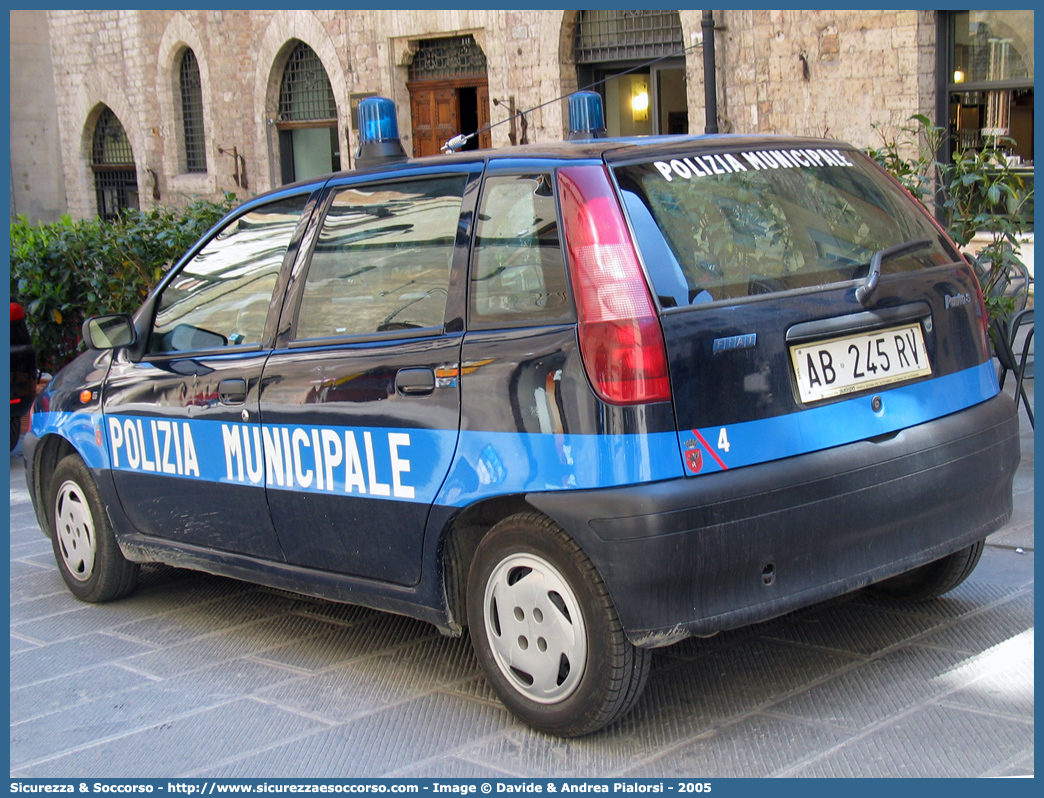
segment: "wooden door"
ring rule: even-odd
[[[439,153],[442,145],[456,134],[459,123],[457,88],[452,86],[440,86],[426,87],[410,86],[413,135],[413,157],[420,157]]]
[[[491,140],[491,132],[485,129],[489,127],[491,122],[488,87],[488,85],[480,85],[476,87],[477,99],[478,129],[483,132],[479,134],[479,147],[484,149],[492,147]]]
[[[460,101],[459,90],[463,88],[474,88],[476,92],[478,129],[482,130],[490,125],[490,110],[487,80],[470,78],[435,82],[430,81],[407,84],[411,99],[413,146],[413,157],[420,157],[439,153],[446,142],[460,133],[471,133],[460,129]],[[480,134],[478,144],[480,148],[491,148],[491,134],[487,131]]]

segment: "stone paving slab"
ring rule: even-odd
[[[741,776],[1025,776],[1034,774],[1034,495],[1033,436],[1021,410],[1023,457],[1015,482],[1016,509],[1010,524],[989,539],[981,563],[968,581],[945,598],[903,606],[860,593],[709,639],[692,639],[655,653],[649,686],[633,712],[614,727],[581,740],[565,741],[534,732],[515,720],[500,704],[482,676],[467,639],[443,639],[433,627],[407,618],[267,590],[240,582],[161,566],[145,568],[137,591],[122,601],[98,606],[79,603],[65,590],[28,502],[19,450],[11,457],[10,686],[11,776],[150,776],[154,777],[379,776],[457,778]]]

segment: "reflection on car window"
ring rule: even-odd
[[[559,237],[555,202],[550,174],[490,177],[486,180],[478,218],[472,267],[471,302],[471,320],[485,323],[556,319],[569,316],[564,266]]]
[[[953,261],[955,253],[947,251],[932,223],[910,206],[911,201],[879,171],[856,153],[847,153],[852,162],[835,159],[800,168],[790,159],[791,168],[746,165],[734,156],[735,168],[696,176],[681,160],[677,174],[665,164],[631,164],[615,170],[639,246],[663,308],[821,285],[865,277],[874,252],[909,240],[930,239],[935,245],[886,262],[885,273],[911,271]]]
[[[165,288],[161,297],[149,345],[151,353],[176,352],[261,343],[272,296],[287,248],[300,219],[308,195],[300,195],[257,208],[236,218],[211,239]]]
[[[371,334],[399,330],[443,327],[453,251],[466,175],[349,188],[339,192],[331,203],[313,253],[298,314],[295,336],[298,340]]]

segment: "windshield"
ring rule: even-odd
[[[793,149],[712,153],[700,150],[691,155],[617,167],[614,172],[644,260],[663,308],[822,285],[865,277],[874,252],[916,239],[929,239],[932,245],[886,262],[881,270],[884,275],[953,262],[959,257],[926,214],[870,160],[850,150]]]

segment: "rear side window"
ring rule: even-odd
[[[537,174],[488,177],[485,182],[478,215],[472,261],[470,295],[470,320],[480,326],[511,325],[566,319],[571,315],[566,288],[566,278],[560,240],[553,184],[550,174]]]
[[[443,327],[454,246],[466,176],[455,175],[419,180],[352,187],[341,190],[332,199],[312,255],[297,320],[296,340],[367,335],[392,331]]]
[[[827,284],[865,276],[875,251],[918,238],[932,240],[933,246],[884,263],[883,274],[913,270],[950,262],[958,258],[925,213],[868,160],[851,151],[798,149],[697,155],[620,167],[614,171],[645,262],[663,308]]]

